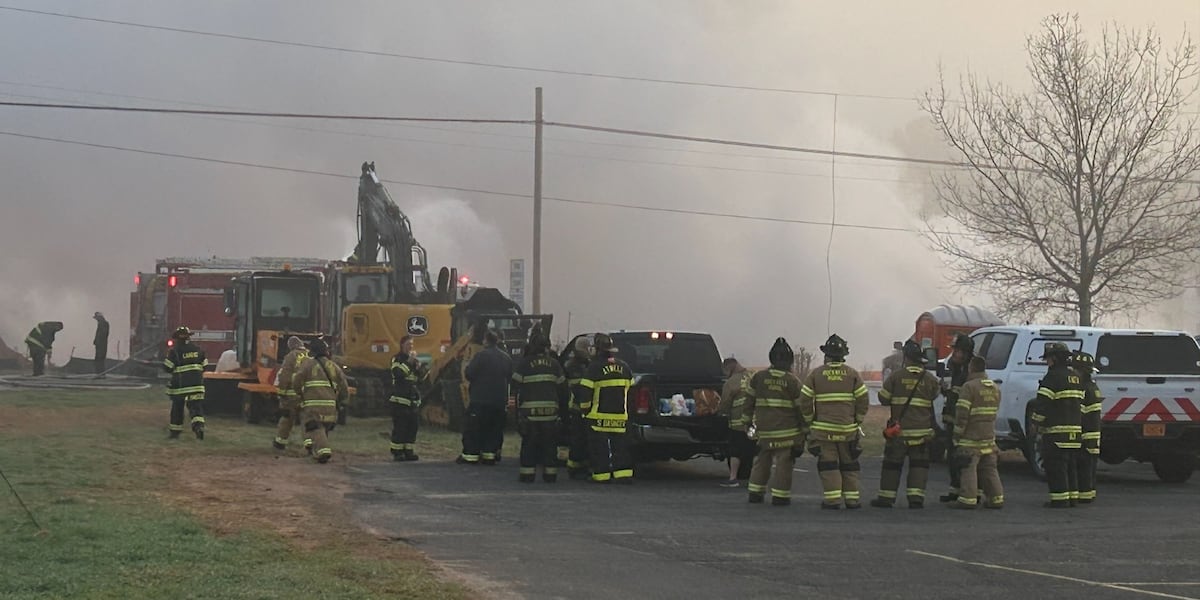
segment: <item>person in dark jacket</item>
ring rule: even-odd
[[[30,332],[25,340],[33,366],[33,376],[40,376],[44,375],[47,356],[51,351],[56,333],[63,329],[63,322],[39,322]]]
[[[495,332],[489,331],[484,335],[484,348],[472,358],[465,369],[464,376],[469,385],[467,416],[462,438],[462,453],[456,462],[463,464],[474,464],[495,465],[503,442],[503,432],[506,420],[506,408],[513,369],[512,358],[498,347],[499,338]]]
[[[105,369],[110,327],[109,323],[101,312],[95,312],[93,317],[97,322],[96,330],[94,338],[95,355],[94,364],[95,374],[99,377],[103,377]]]

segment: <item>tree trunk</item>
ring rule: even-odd
[[[1092,326],[1092,296],[1089,290],[1085,289],[1078,292],[1078,298],[1079,302],[1078,307],[1078,325],[1086,327]]]

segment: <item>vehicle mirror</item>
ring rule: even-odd
[[[903,343],[899,341],[894,341],[893,344],[893,349],[896,350],[902,350],[903,346]]]
[[[226,288],[223,295],[224,303],[224,310],[226,315],[233,315],[235,308],[235,294],[233,288]]]

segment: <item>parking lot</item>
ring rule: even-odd
[[[941,598],[1200,598],[1200,529],[1197,524],[1200,483],[1160,484],[1147,464],[1101,465],[1098,504],[1069,510],[1045,510],[1046,488],[1015,455],[1001,464],[1007,502],[1005,510],[952,511],[933,502],[923,510],[865,508],[858,511],[822,511],[814,460],[807,456],[797,462],[792,507],[747,504],[745,488],[719,488],[725,465],[707,459],[642,466],[633,486],[598,485],[582,482],[518,484],[512,458],[495,467],[471,467],[436,461],[353,467],[356,491],[348,498],[357,518],[380,535],[411,543],[435,560],[468,575],[492,597],[561,598],[693,598],[702,597]],[[878,458],[864,461],[863,499],[873,498],[878,482]],[[928,494],[935,497],[947,489],[944,465],[935,465]]]

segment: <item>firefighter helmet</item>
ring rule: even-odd
[[[172,338],[177,339],[183,340],[190,339],[192,333],[188,327],[184,326],[180,326],[172,333]]]
[[[329,353],[329,348],[327,343],[321,338],[317,338],[312,340],[309,344],[310,351],[314,357],[328,357]]]
[[[1072,352],[1066,344],[1062,342],[1049,342],[1044,345],[1044,351],[1041,358],[1057,357],[1062,358],[1069,358]]]
[[[903,357],[908,361],[919,364],[924,364],[926,361],[922,347],[915,340],[909,340],[904,343],[902,350]]]
[[[956,333],[953,341],[950,347],[955,350],[961,350],[969,356],[974,354],[974,341],[970,337],[963,333]]]
[[[618,350],[609,334],[599,333],[594,336],[594,346],[596,354],[609,353],[616,353]]]
[[[828,357],[838,359],[845,358],[849,352],[848,343],[842,338],[835,333],[827,339],[826,343],[818,348]]]
[[[1094,358],[1091,354],[1081,351],[1076,351],[1072,353],[1069,364],[1082,374],[1089,374],[1097,371]]]
[[[784,337],[778,337],[775,341],[769,352],[769,360],[772,367],[791,367],[794,360],[794,352]]]

